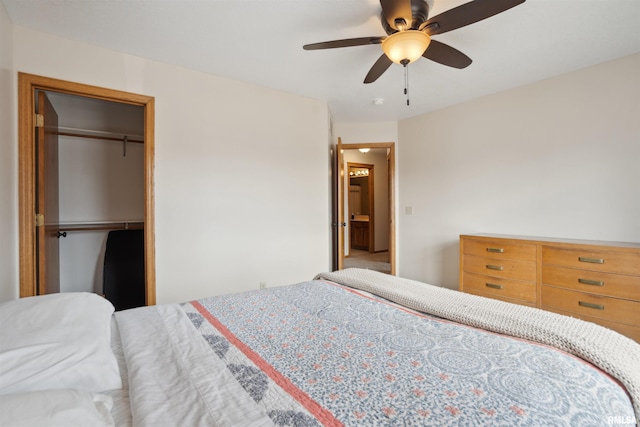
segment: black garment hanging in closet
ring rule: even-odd
[[[144,230],[118,230],[109,232],[106,245],[103,275],[103,291],[106,298],[114,305],[116,310],[121,310],[138,307],[145,305],[145,277],[144,254]]]

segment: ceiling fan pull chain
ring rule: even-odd
[[[409,88],[408,77],[408,69],[407,64],[404,64],[405,83],[404,94],[405,94],[407,98],[406,102],[408,107],[410,104],[409,97],[409,93],[408,86]]]

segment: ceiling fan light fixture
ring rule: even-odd
[[[391,61],[398,64],[407,63],[411,63],[419,59],[429,46],[431,40],[429,35],[424,32],[416,30],[407,30],[395,33],[386,38],[382,43],[382,48],[384,52]]]

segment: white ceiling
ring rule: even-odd
[[[474,61],[467,69],[457,70],[423,59],[409,65],[409,91],[411,106],[406,106],[403,68],[395,64],[373,84],[363,85],[362,80],[382,52],[379,45],[312,51],[303,51],[303,44],[346,38],[385,35],[379,21],[380,6],[377,0],[2,0],[13,24],[139,56],[327,101],[335,122],[398,120],[631,54],[640,52],[640,0],[532,0],[484,21],[434,37],[464,52]],[[462,0],[430,0],[432,16],[466,2]],[[372,104],[375,98],[384,98],[382,106]]]

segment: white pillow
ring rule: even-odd
[[[6,395],[0,396],[0,423],[4,426],[37,427],[53,426],[60,427],[67,426],[71,427],[80,426],[87,427],[114,426],[114,422],[110,412],[113,405],[112,399],[109,395],[98,394],[77,390],[67,390],[61,389]]]
[[[50,389],[75,389],[96,392],[122,388],[118,365],[110,346],[111,333],[110,322],[115,307],[107,300],[93,293],[61,293],[19,299],[0,304],[0,395]]]

